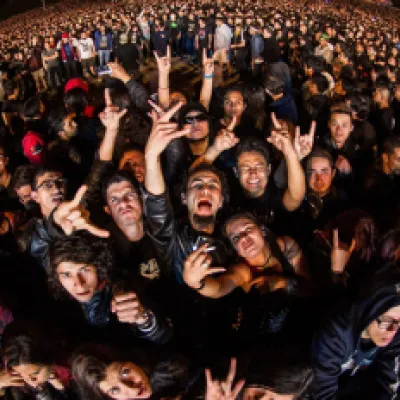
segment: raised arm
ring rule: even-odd
[[[203,49],[202,61],[203,65],[203,75],[202,86],[200,96],[200,102],[208,111],[211,100],[213,86],[214,66],[214,61],[213,57],[208,58],[206,49]]]
[[[288,175],[288,186],[284,193],[282,201],[285,208],[290,211],[293,211],[299,207],[305,195],[306,189],[305,176],[297,154],[292,143],[290,136],[281,131],[272,131],[271,136],[266,140],[283,153],[287,165]],[[276,127],[276,118],[274,114],[271,115]]]
[[[162,170],[160,156],[167,146],[173,139],[181,137],[189,133],[189,130],[178,131],[177,124],[169,122],[171,118],[179,109],[182,105],[182,103],[178,103],[178,104],[165,113],[157,106],[153,104],[154,109],[151,114],[153,122],[152,130],[146,145],[145,152],[146,173],[145,176],[145,187],[148,192],[154,195],[162,195],[166,190],[165,182]]]
[[[160,106],[165,110],[169,107],[170,99],[169,76],[170,71],[171,67],[171,50],[170,46],[167,46],[167,52],[165,57],[160,57],[155,50],[154,55],[156,59],[158,70],[158,102]]]

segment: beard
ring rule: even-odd
[[[215,224],[216,217],[215,215],[205,216],[200,216],[196,214],[194,214],[193,217],[193,222],[200,228],[206,228],[210,226]]]

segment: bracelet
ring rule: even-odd
[[[202,290],[205,286],[205,280],[204,278],[200,280],[200,286],[196,288],[193,288],[197,291],[199,291]]]
[[[214,73],[210,74],[212,75],[207,75],[203,74],[203,78],[209,79],[214,77]]]
[[[143,313],[143,315],[145,318],[145,322],[144,322],[141,324],[137,324],[137,328],[141,331],[148,331],[152,328],[155,321],[154,316],[154,315],[151,310],[146,309]]]
[[[166,88],[161,87],[157,88],[163,90],[167,90],[170,88],[168,87],[164,87]]]

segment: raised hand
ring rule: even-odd
[[[171,68],[171,50],[170,46],[167,46],[167,51],[166,56],[160,57],[156,51],[153,52],[157,63],[158,71],[161,73],[169,73]]]
[[[225,268],[210,268],[212,259],[208,252],[207,253],[208,244],[206,243],[198,249],[192,252],[187,258],[184,264],[183,273],[183,278],[187,285],[195,289],[201,287],[203,281],[206,277],[215,273],[224,272],[226,271]]]
[[[119,322],[125,323],[136,324],[143,324],[145,321],[146,323],[145,310],[134,291],[129,293],[124,293],[115,295],[111,303],[111,312],[115,314]]]
[[[105,97],[105,103],[106,107],[99,115],[100,120],[107,130],[112,131],[118,131],[121,118],[126,114],[127,110],[125,109],[120,111],[118,107],[112,105],[111,97],[108,88],[106,88],[104,93]]]
[[[158,157],[165,149],[172,140],[186,135],[190,132],[190,128],[179,131],[177,123],[171,122],[169,121],[175,113],[182,107],[183,103],[181,102],[177,104],[169,110],[165,112],[158,106],[149,100],[149,104],[154,108],[150,114],[153,122],[152,130],[146,145],[145,153],[147,158],[148,156]]]
[[[54,221],[57,225],[61,227],[66,235],[70,235],[77,230],[86,230],[97,237],[105,238],[109,237],[109,232],[105,230],[101,229],[90,223],[89,218],[89,212],[82,207],[81,204],[82,199],[87,189],[87,185],[84,185],[79,188],[72,201],[62,203],[58,206],[53,215]]]
[[[208,57],[207,55],[207,51],[204,47],[203,52],[203,57],[202,61],[203,67],[203,71],[204,75],[212,75],[214,72],[214,58],[212,57]]]
[[[25,385],[25,383],[23,379],[18,374],[14,374],[6,369],[2,369],[1,371],[0,369],[0,390],[5,389],[9,387],[21,387]]]
[[[206,391],[205,400],[234,400],[237,398],[245,383],[245,381],[241,380],[232,388],[235,378],[236,372],[236,358],[231,359],[230,369],[226,378],[224,381],[214,380],[212,378],[211,370],[207,369],[205,370],[206,380]]]
[[[300,127],[296,127],[294,146],[296,152],[300,161],[306,157],[311,153],[314,143],[314,139],[316,128],[316,122],[312,121],[309,132],[308,134],[301,135],[300,131]]]
[[[130,76],[129,75],[121,64],[115,62],[111,62],[107,64],[111,71],[111,72],[110,76],[116,79],[120,80],[125,83],[130,80]]]
[[[236,125],[237,119],[235,115],[227,128],[221,130],[216,137],[214,141],[213,146],[218,153],[223,153],[222,152],[231,148],[238,144],[239,140],[234,134],[233,130]]]
[[[356,245],[355,239],[352,240],[351,244],[349,249],[346,249],[340,246],[339,238],[338,229],[333,229],[333,242],[331,252],[331,269],[333,273],[338,274],[342,274],[344,271],[347,264]]]

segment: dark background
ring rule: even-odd
[[[0,0],[0,20],[7,19],[13,15],[21,13],[35,8],[42,7],[42,4],[40,0]],[[46,5],[54,4],[61,0],[46,0]]]

